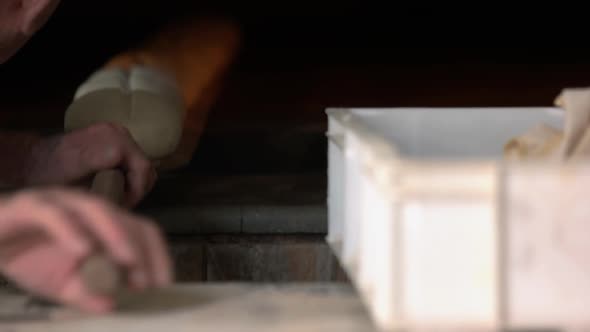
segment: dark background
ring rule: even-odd
[[[112,55],[133,46],[167,23],[182,18],[216,14],[231,17],[240,24],[244,36],[243,47],[210,114],[203,138],[191,164],[177,173],[160,174],[160,181],[138,210],[157,221],[169,238],[179,281],[321,281],[346,279],[324,241],[326,230],[326,107],[347,106],[548,106],[563,87],[590,85],[590,31],[588,11],[565,3],[526,4],[458,5],[388,1],[389,6],[371,1],[300,1],[96,0],[65,0],[47,25],[11,60],[0,67],[0,128],[61,132],[64,112],[78,85]]]
[[[137,43],[165,24],[176,19],[215,14],[232,18],[240,24],[244,35],[243,49],[211,114],[202,143],[189,168],[190,172],[224,174],[253,174],[322,172],[325,168],[325,108],[335,106],[525,106],[549,105],[562,87],[590,84],[590,30],[584,9],[555,2],[532,6],[502,5],[439,5],[390,2],[389,6],[371,1],[277,1],[273,3],[250,1],[185,1],[127,0],[78,1],[65,0],[44,28],[11,60],[0,67],[0,116],[3,128],[53,131],[62,127],[63,112],[79,83],[112,55]]]

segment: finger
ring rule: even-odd
[[[158,173],[156,168],[153,164],[152,171],[151,179],[148,191],[151,191],[155,185],[158,179]]]
[[[124,222],[125,217],[123,212],[118,212],[108,203],[92,196],[84,194],[80,192],[58,190],[52,192],[52,198],[59,204],[73,213],[77,215],[80,221],[113,258],[118,263],[125,266],[131,266],[137,263],[138,256],[136,248],[131,243]]]
[[[126,201],[125,205],[131,207],[136,205],[145,195],[149,191],[153,185],[153,176],[155,169],[127,129],[121,126],[114,125],[119,135],[118,141],[120,150],[117,156],[121,159],[117,163],[126,170],[127,190]]]
[[[27,225],[39,225],[47,234],[55,239],[60,245],[79,256],[86,255],[91,249],[92,244],[70,223],[70,216],[64,211],[49,204],[35,194],[29,193],[25,193],[17,197],[3,213],[4,218],[20,221],[19,232]],[[12,233],[10,229],[3,229],[2,234],[7,235]],[[2,223],[9,226],[12,223]],[[17,227],[12,230],[16,231]]]
[[[172,280],[172,264],[162,235],[159,229],[153,222],[146,220],[142,220],[140,223],[140,228],[143,235],[143,239],[144,249],[147,256],[148,267],[151,268],[149,272],[154,286],[161,287],[168,286]]]
[[[46,298],[55,299],[59,292],[70,279],[76,271],[81,258],[63,248],[57,242],[44,239],[36,241],[32,240],[36,242],[25,250],[15,254],[4,262],[2,268],[4,273],[21,287]],[[28,237],[21,239],[27,241]]]
[[[61,137],[58,152],[62,155],[64,155],[62,168],[68,169],[67,176],[72,177],[76,179],[100,170],[115,168],[119,166],[124,158],[125,150],[121,142],[123,135],[116,126],[109,123],[101,123],[71,132]]]
[[[149,169],[150,167],[148,166],[148,170],[143,170],[141,167],[140,170],[131,170],[126,173],[127,186],[126,187],[126,196],[124,206],[130,208],[135,207],[145,196],[151,189],[152,185],[152,181],[150,180],[151,174],[150,176],[151,171]]]
[[[73,133],[66,139],[69,141],[77,139],[86,143],[76,143],[84,148],[78,148],[80,153],[77,159],[77,176],[106,169],[117,168],[121,168],[125,170],[127,183],[127,192],[126,205],[133,206],[138,203],[149,189],[150,183],[150,177],[153,167],[141,149],[137,144],[127,129],[119,125],[108,123],[99,123]],[[100,145],[95,143],[100,141]]]
[[[129,154],[128,158],[125,164],[127,171],[127,193],[126,206],[132,207],[138,204],[151,189],[155,181],[154,176],[155,170],[150,161],[140,156]]]
[[[111,311],[114,307],[114,300],[104,295],[94,294],[87,289],[82,279],[79,275],[73,275],[70,279],[59,292],[57,296],[57,300],[62,303],[69,306],[78,308],[84,311],[92,313],[105,313]]]
[[[128,205],[133,206],[139,202],[146,192],[150,190],[152,173],[154,172],[154,167],[145,155],[142,149],[136,142],[128,129],[115,123],[114,126],[120,135],[120,139],[119,141],[123,150],[121,155],[122,159],[121,162],[123,167],[127,170],[128,189],[128,196],[127,200]]]

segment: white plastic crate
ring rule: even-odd
[[[562,128],[563,111],[556,108],[397,108],[393,109],[329,109],[329,184],[328,193],[329,223],[327,240],[360,293],[376,324],[382,329],[477,330],[524,329],[590,329],[590,167],[586,164],[528,163],[505,163],[502,158],[503,144],[541,122]]]

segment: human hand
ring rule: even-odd
[[[172,278],[171,265],[164,241],[156,225],[149,220],[126,213],[112,205],[91,195],[71,190],[48,189],[24,191],[0,201],[0,271],[20,286],[34,293],[63,304],[79,308],[85,311],[99,313],[109,311],[113,305],[113,299],[105,295],[93,294],[84,284],[79,268],[84,259],[94,254],[104,253],[120,266],[128,277],[127,282],[131,289],[141,290],[150,287],[160,287],[168,285]]]
[[[32,145],[30,153],[25,163],[24,178],[24,185],[53,184],[65,184],[80,180],[94,174],[98,171],[115,168],[123,169],[126,179],[126,189],[125,206],[134,206],[152,189],[157,177],[156,170],[135,142],[126,128],[115,124],[105,123],[100,123],[57,136],[39,139]]]

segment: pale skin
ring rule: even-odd
[[[102,313],[112,309],[114,299],[90,293],[82,282],[77,268],[84,259],[98,250],[104,251],[127,272],[130,289],[167,286],[172,280],[171,264],[164,239],[158,227],[150,220],[123,210],[93,195],[65,186],[87,178],[99,170],[117,167],[125,171],[127,184],[126,201],[128,208],[136,205],[151,189],[156,179],[155,169],[139,148],[125,128],[106,123],[102,123],[54,137],[40,137],[30,134],[0,132],[0,155],[8,156],[0,160],[0,183],[29,188],[0,199],[0,272],[25,289],[47,298],[91,312]],[[46,21],[57,7],[59,0],[0,0],[0,64],[12,57]]]

